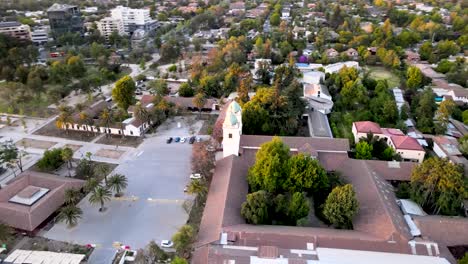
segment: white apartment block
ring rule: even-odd
[[[31,38],[30,28],[28,25],[24,25],[18,22],[14,21],[9,21],[11,22],[0,22],[0,34],[8,35],[8,36],[21,40],[30,40]]]
[[[111,17],[108,17],[101,19],[97,24],[98,29],[103,37],[107,40],[109,40],[110,35],[114,32],[116,32],[120,35],[124,35],[125,33],[123,23],[124,22],[120,19],[116,19]]]
[[[134,9],[127,7],[122,6],[118,6],[111,10],[111,18],[121,20],[123,23],[124,32],[128,34],[132,33],[137,29],[142,29],[147,30],[153,22],[150,16],[150,9]]]

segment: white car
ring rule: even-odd
[[[173,242],[170,240],[162,240],[160,245],[162,246],[160,247],[167,248],[171,248],[173,246]]]
[[[180,143],[185,143],[186,141],[186,137],[182,137],[180,140]]]
[[[199,173],[194,173],[190,174],[190,179],[201,179],[201,174]]]

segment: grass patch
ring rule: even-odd
[[[367,66],[368,71],[369,69],[370,77],[376,80],[387,80],[389,87],[390,88],[399,87],[400,85],[400,81],[399,77],[389,70],[383,67],[375,66]]]

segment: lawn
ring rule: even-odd
[[[386,68],[378,66],[367,66],[367,69],[368,67],[370,73],[370,77],[375,79],[378,80],[387,80],[388,82],[389,88],[399,87],[400,81],[399,77]]]

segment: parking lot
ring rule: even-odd
[[[170,239],[175,232],[186,222],[188,215],[183,206],[183,202],[193,198],[183,192],[184,188],[189,183],[191,149],[191,145],[187,143],[178,143],[166,144],[167,136],[189,136],[190,126],[183,122],[173,121],[166,124],[154,137],[149,137],[139,146],[134,155],[127,157],[123,163],[117,167],[115,172],[125,174],[128,179],[128,187],[123,197],[113,200],[105,205],[108,209],[102,213],[98,212],[98,206],[90,205],[87,198],[81,201],[79,205],[83,211],[83,216],[76,227],[69,229],[62,223],[57,224],[43,234],[47,238],[84,244],[90,243],[98,245],[98,249],[92,258],[100,257],[102,261],[93,258],[93,263],[104,263],[104,259],[112,246],[112,243],[117,241],[134,248],[144,248],[152,239],[158,243],[164,239]],[[181,123],[180,128],[177,123]]]

